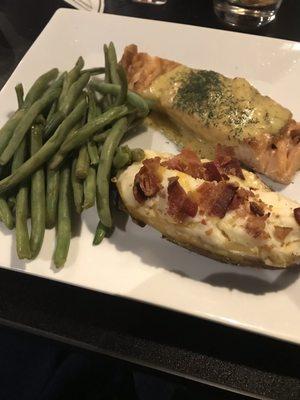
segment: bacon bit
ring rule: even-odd
[[[228,209],[231,203],[238,188],[238,187],[232,184],[225,184],[221,190],[221,192],[211,208],[210,214],[218,217],[222,218],[225,216]]]
[[[243,180],[245,180],[245,178],[243,172],[241,168],[240,162],[236,159],[231,159],[227,164],[222,167],[226,174],[233,175]]]
[[[145,202],[147,198],[143,192],[139,184],[135,184],[133,187],[133,194],[136,201],[140,203],[144,203]]]
[[[265,222],[268,217],[268,215],[263,216],[250,215],[247,219],[246,226],[245,228],[249,235],[256,239],[260,239],[264,240],[269,238],[270,237],[268,233],[266,232],[265,231]]]
[[[212,228],[206,231],[205,232],[206,235],[209,236],[213,233],[213,229]]]
[[[190,199],[178,181],[179,177],[173,177],[169,178],[169,182],[167,192],[168,190],[168,213],[180,221],[182,221],[188,216],[195,217],[197,213],[198,207],[196,203]]]
[[[205,170],[204,174],[205,178],[205,180],[212,181],[216,181],[218,182],[222,180],[222,177],[215,163],[213,162],[207,162],[203,164],[203,166]]]
[[[276,226],[274,228],[274,234],[275,238],[279,240],[280,241],[284,241],[284,240],[289,233],[294,229],[290,227],[286,227]]]
[[[186,216],[194,217],[196,216],[198,209],[198,208],[197,204],[192,201],[189,197],[187,197],[184,202],[182,208],[183,215],[184,214],[188,215]]]
[[[239,161],[235,158],[234,159],[234,154],[232,148],[228,147],[222,147],[222,146],[218,144],[217,146],[216,153],[215,162],[217,166],[218,167],[225,173],[231,175],[237,176],[239,178],[243,180],[245,180],[245,178]]]
[[[203,167],[201,161],[195,152],[191,150],[187,149],[182,149],[181,153],[168,160],[161,163],[161,165],[167,167],[168,169],[180,171],[185,173],[195,178],[204,178],[204,172]]]
[[[223,173],[221,175],[223,180],[226,180],[227,181],[231,179],[228,177],[229,176]]]
[[[196,191],[192,193],[192,195],[196,203],[198,204],[200,213],[204,213],[206,212],[208,213],[212,204],[215,199],[217,193],[216,184],[213,182],[204,182],[198,187]]]
[[[222,181],[217,183],[209,182],[204,182],[197,190],[194,194],[195,200],[198,203],[200,211],[206,212],[207,214],[212,215],[223,218],[229,208],[235,194],[238,188],[237,186]]]
[[[133,193],[135,198],[139,203],[143,203],[147,198],[155,196],[159,191],[161,187],[160,183],[162,178],[158,174],[158,170],[160,163],[160,157],[156,157],[151,159],[147,159],[143,161],[143,166],[140,170],[136,175],[134,180]]]
[[[205,219],[203,219],[200,221],[202,223],[200,224],[207,225],[207,223]]]
[[[202,163],[196,153],[189,149],[183,149],[180,154],[177,155],[168,160],[161,163],[161,165],[168,168],[168,169],[175,170],[186,173],[194,178],[201,178],[210,181],[215,181],[219,182],[223,180],[229,180],[228,174],[236,176],[244,180],[245,179],[239,162],[237,159],[233,158],[233,153],[226,148],[224,154],[224,149],[218,145],[217,154],[215,161]]]
[[[258,203],[254,202],[250,202],[250,209],[253,214],[257,216],[261,216],[260,217],[264,216],[264,211],[262,207]]]
[[[300,207],[299,207],[295,209],[294,210],[294,216],[296,221],[300,226]]]
[[[229,209],[231,210],[235,210],[239,208],[241,206],[245,204],[251,195],[251,193],[250,191],[243,188],[238,188],[238,190],[236,192],[232,202],[231,203]]]
[[[143,165],[150,171],[148,172],[157,172],[160,165],[161,158],[157,156],[157,157],[146,159],[143,161]]]

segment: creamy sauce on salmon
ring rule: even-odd
[[[187,128],[206,141],[214,144],[219,142],[229,145],[233,145],[252,138],[256,139],[261,135],[268,133],[268,135],[278,136],[291,119],[291,112],[267,96],[262,95],[243,78],[231,79],[213,71],[193,70],[184,66],[179,66],[160,76],[154,80],[149,88],[143,93],[148,97],[158,100],[158,107],[168,114],[176,124]]]
[[[186,148],[190,148],[194,150],[200,157],[212,160],[215,156],[215,148],[212,144],[202,140],[198,137],[190,130],[177,125],[166,115],[162,113],[153,111],[146,120],[146,124],[157,130],[161,132],[171,141],[177,145],[179,149]]]

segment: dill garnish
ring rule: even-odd
[[[175,98],[175,105],[179,108],[189,113],[196,113],[200,114],[209,112],[211,118],[213,115],[213,107],[208,110],[207,107],[207,102],[211,97],[221,96],[222,92],[222,85],[219,74],[213,71],[190,71],[189,73],[184,75],[182,84],[179,88]]]
[[[233,95],[231,85],[227,83],[231,80],[215,72],[203,70],[193,71],[180,75],[180,85],[174,99],[174,106],[184,112],[191,114],[195,114],[199,116],[205,126],[215,128],[221,124],[226,126],[231,130],[227,140],[238,139],[243,133],[243,128],[249,124],[256,124],[258,121],[253,116],[253,107],[245,106],[242,101]]]

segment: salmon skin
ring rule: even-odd
[[[183,131],[192,133],[192,142],[206,142],[215,149],[218,144],[225,147],[246,166],[269,177],[275,181],[285,184],[289,184],[295,174],[300,168],[300,124],[294,121],[291,112],[267,96],[264,96],[245,79],[241,78],[230,79],[217,72],[204,70],[195,70],[173,61],[151,56],[145,53],[139,53],[136,45],[130,45],[125,48],[121,61],[126,71],[130,89],[148,98],[156,100],[157,110],[165,115]]]

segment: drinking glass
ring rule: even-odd
[[[167,3],[167,0],[132,0],[133,2],[140,3],[150,4],[157,5],[162,5]]]
[[[246,29],[253,29],[267,24],[274,20],[276,17],[277,12],[281,5],[282,0],[214,0],[214,8],[216,15],[226,23],[233,26]]]

